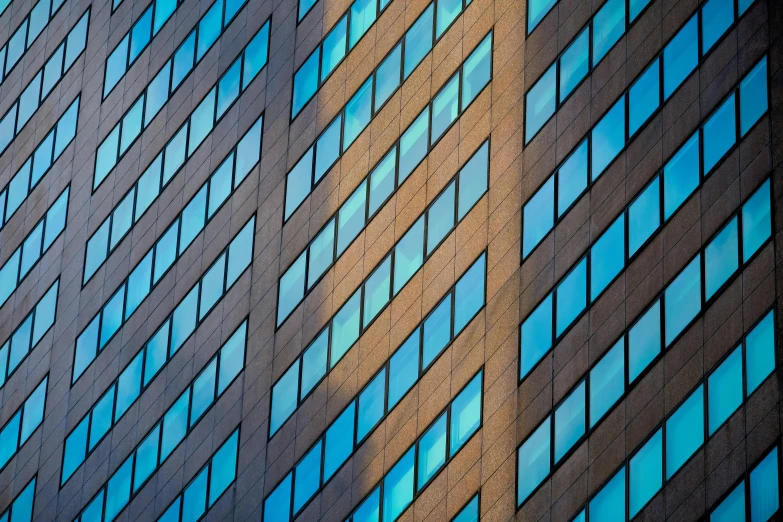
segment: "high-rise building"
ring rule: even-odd
[[[783,1],[762,0],[0,0],[0,522],[233,521],[270,522],[522,521],[581,522],[675,521],[722,522],[778,520],[783,470],[780,334],[783,284]]]

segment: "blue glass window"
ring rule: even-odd
[[[720,106],[704,125],[703,129],[704,137],[704,168],[706,173],[710,172],[724,156],[736,141],[736,128],[735,95],[732,93],[730,97]]]
[[[623,522],[626,520],[625,513],[625,504],[626,469],[624,465],[595,496],[589,503],[589,518],[592,521],[607,522]]]
[[[422,364],[424,368],[427,368],[437,356],[447,345],[451,339],[451,318],[452,300],[450,292],[430,314],[425,320],[423,326],[424,333],[423,338]]]
[[[746,348],[746,376],[747,394],[749,395],[774,371],[775,363],[774,320],[772,312],[769,312],[748,335],[745,342]]]
[[[429,115],[429,104],[401,136],[399,146],[400,150],[398,186],[404,182],[414,169],[425,156],[428,149]]]
[[[396,295],[422,265],[424,253],[424,220],[422,215],[398,242],[394,250],[394,278],[393,295]]]
[[[424,434],[418,443],[418,466],[417,491],[421,490],[445,463],[446,459],[447,419],[447,414],[443,413]]]
[[[741,135],[744,136],[766,111],[768,107],[767,78],[767,60],[766,55],[743,80],[740,84],[740,115]],[[717,0],[710,0],[713,2],[719,1]]]
[[[304,295],[305,281],[305,264],[306,256],[303,254],[297,259],[280,279],[279,290],[277,324],[280,325],[296,307],[301,301]]]
[[[165,459],[184,438],[187,432],[188,420],[188,407],[190,399],[190,388],[187,388],[180,397],[169,409],[164,416],[163,423],[163,432],[161,446],[161,459]]]
[[[595,15],[593,19],[593,66],[595,67],[625,32],[626,16],[624,0],[608,0],[600,10]]]
[[[557,2],[557,0],[528,0],[528,24],[527,29],[528,35],[537,26]]]
[[[668,219],[695,190],[699,183],[700,162],[699,155],[699,136],[698,131],[684,144],[680,148],[672,158],[664,167],[664,219]]]
[[[132,456],[125,461],[108,482],[106,497],[105,514],[107,520],[113,520],[126,505],[130,499],[132,465],[133,460]]]
[[[366,127],[369,123],[372,115],[371,111],[372,99],[372,80],[368,79],[359,89],[346,105],[345,110],[345,125],[342,151],[345,151]]]
[[[625,145],[625,99],[621,98],[594,127],[591,134],[592,138],[592,181],[596,180],[617,156]]]
[[[310,289],[318,281],[321,275],[328,269],[332,262],[334,256],[335,220],[331,219],[311,244],[309,248],[308,264],[307,279],[308,277],[307,288]]]
[[[322,83],[339,63],[345,55],[346,51],[347,33],[347,16],[344,16],[324,40],[323,45],[323,50],[320,77]]]
[[[734,0],[710,0],[703,5],[701,10],[702,18],[702,53],[706,54],[732,24],[734,20]]]
[[[665,291],[665,344],[667,348],[701,310],[701,284],[700,255],[695,258],[669,285]]]
[[[588,141],[584,140],[564,163],[559,170],[557,176],[558,189],[557,216],[561,217],[570,206],[587,187],[588,169]],[[551,229],[552,225],[548,227]]]
[[[362,230],[366,222],[366,196],[367,192],[365,179],[343,204],[340,208],[338,215],[337,250],[338,257],[346,249]]]
[[[466,108],[481,91],[490,80],[492,53],[491,54],[492,40],[492,34],[488,34],[484,39],[464,62],[462,78],[462,111]]]
[[[485,287],[484,283],[486,270],[486,256],[482,254],[477,260],[466,272],[457,283],[455,289],[455,297],[454,328],[455,336],[463,329],[484,304]]]
[[[391,357],[389,366],[390,370],[389,377],[389,402],[388,407],[390,411],[393,408],[418,379],[419,371],[419,350],[420,330],[417,328],[397,350]]]
[[[394,466],[387,474],[384,479],[383,509],[384,515],[384,520],[395,520],[413,500],[414,490],[414,450],[412,447]]]
[[[367,386],[363,392],[359,395],[358,402],[357,440],[361,441],[376,425],[384,415],[385,409],[385,393],[386,371],[385,366],[372,381]]]
[[[149,435],[141,443],[136,451],[136,455],[134,475],[134,493],[138,490],[144,482],[154,471],[157,465],[158,445],[159,441],[161,424],[159,422]]]
[[[235,479],[237,461],[238,439],[238,431],[234,431],[233,433],[211,459],[210,474],[209,501],[208,506],[212,506],[219,497]]]
[[[554,459],[556,463],[571,449],[576,442],[585,432],[585,403],[586,381],[582,381],[572,393],[562,403],[555,412],[555,431],[554,435],[555,447]]]
[[[139,395],[141,387],[143,352],[140,352],[122,372],[119,378],[118,383],[117,397],[115,415],[115,423],[125,411],[126,411]],[[148,346],[147,353],[147,364],[154,355]],[[150,379],[155,373],[157,367],[146,376]],[[160,366],[163,366],[161,361]]]
[[[404,78],[408,77],[425,56],[431,50],[433,43],[433,27],[434,5],[430,4],[405,34],[404,49]]]
[[[468,213],[473,206],[487,191],[488,181],[489,160],[488,155],[489,142],[485,141],[474,154],[472,158],[468,161],[460,172],[459,180],[457,219],[460,220]]]
[[[358,338],[359,334],[360,296],[361,292],[358,289],[333,318],[330,366],[332,369]]]
[[[479,522],[479,498],[477,493],[463,508],[460,512],[451,522]]]
[[[290,517],[291,491],[292,474],[289,472],[281,482],[269,496],[264,503],[264,520],[267,522],[288,522]]]
[[[402,51],[402,45],[398,44],[378,67],[375,73],[375,93],[374,106],[376,113],[397,88],[401,83]]]
[[[629,13],[630,21],[634,21],[648,4],[651,0],[629,0]]]
[[[320,485],[320,478],[322,447],[320,438],[316,445],[307,453],[296,467],[296,478],[295,483],[293,509],[295,513],[299,511],[317,490]]]
[[[454,226],[455,218],[454,214],[455,202],[455,188],[456,182],[451,182],[439,197],[435,200],[427,211],[428,222],[427,223],[427,254],[429,255],[446,235]]]
[[[521,329],[521,336],[520,379],[525,376],[549,350],[553,343],[552,334],[553,327],[552,320],[552,294],[549,294],[542,302],[528,317],[523,323]]]
[[[659,429],[630,460],[629,471],[629,517],[633,518],[662,487],[663,463],[663,440],[662,429]]]
[[[302,374],[301,393],[302,397],[309,393],[326,373],[329,332],[328,327],[312,342],[305,352],[302,358]]]
[[[742,222],[743,242],[742,246],[743,258],[743,262],[747,262],[771,235],[770,183],[768,179],[745,203],[742,208]]]
[[[556,109],[556,83],[557,77],[556,64],[554,64],[544,74],[529,91],[526,96],[526,103],[525,142],[527,145],[554,113]]]
[[[629,94],[629,135],[634,135],[658,107],[660,102],[660,68],[659,61],[655,60],[652,64],[640,77],[630,89]]]
[[[745,482],[743,481],[732,491],[710,515],[710,522],[745,522]]]
[[[698,14],[695,14],[665,47],[663,54],[664,74],[664,99],[668,99],[697,66],[699,58],[698,49]]]
[[[738,268],[739,258],[738,220],[736,216],[710,241],[705,250],[705,285],[706,299],[712,297],[716,292]]]
[[[272,401],[270,417],[270,434],[274,434],[290,416],[296,408],[299,379],[299,358],[294,363],[278,381],[275,385],[272,392]]]
[[[367,31],[376,19],[377,14],[376,9],[376,0],[355,0],[351,6],[351,13],[350,17],[351,21],[350,33],[349,48],[353,48],[359,40]]]
[[[601,359],[590,372],[590,427],[594,426],[622,395],[624,391],[624,373],[625,367],[624,338],[621,338]]]
[[[320,45],[303,64],[294,77],[294,85],[292,105],[292,118],[298,114],[315,93],[318,87],[318,79],[320,56]]]
[[[355,416],[355,401],[352,401],[349,405],[331,425],[326,432],[325,439],[324,468],[323,473],[324,481],[328,480],[342,465],[350,455],[353,449],[354,418]]]
[[[666,421],[666,479],[670,479],[704,442],[704,396],[703,387],[699,386],[683,404],[678,407]]]
[[[368,278],[364,286],[364,303],[363,328],[366,328],[390,300],[391,256],[387,256],[372,274]]]
[[[342,114],[338,115],[318,140],[316,144],[316,155],[314,177],[313,182],[318,182],[338,158],[340,151],[340,130],[342,122]],[[308,159],[308,173],[311,167]]]
[[[566,329],[586,307],[587,295],[587,261],[584,257],[577,265],[562,281],[558,286],[556,292],[556,336],[559,337]]]
[[[462,10],[462,0],[442,0],[436,3],[437,12],[436,13],[436,38],[439,38],[456,18]]]
[[[606,287],[625,266],[625,216],[621,215],[615,221],[595,243],[591,250],[591,301],[595,300]]]
[[[709,434],[712,435],[729,417],[741,404],[743,400],[743,394],[742,353],[740,349],[735,349],[708,378],[708,408]]]
[[[538,243],[543,239],[554,226],[554,176],[551,176],[544,184],[525,205],[523,211],[523,257],[527,257]]]
[[[202,372],[195,380],[192,387],[192,399],[190,419],[190,426],[195,425],[204,413],[212,404],[215,397],[216,381],[217,358],[213,358],[212,360]]]
[[[560,59],[560,91],[559,96],[561,104],[565,99],[589,72],[589,55],[590,35],[589,28],[585,28],[564,53]]]
[[[550,471],[550,416],[544,421],[520,447],[518,451],[517,492],[517,498],[520,505],[526,500],[535,489],[548,475]]]
[[[638,250],[652,235],[657,230],[661,223],[660,216],[660,178],[656,176],[650,184],[637,198],[629,207],[628,214],[628,220],[629,256],[633,256]]]
[[[450,432],[450,456],[454,456],[459,450],[478,429],[481,422],[482,402],[482,373],[478,373],[451,403]]]
[[[633,382],[649,364],[661,351],[660,299],[656,301],[652,306],[636,323],[630,330],[628,339],[629,347],[629,382]]]
[[[455,74],[435,97],[432,102],[432,139],[433,144],[439,138],[456,119],[459,113],[459,74]]]
[[[778,460],[778,450],[775,446],[772,451],[762,460],[750,474],[750,500],[751,522],[765,522],[771,518],[778,510],[779,506],[779,483]]]

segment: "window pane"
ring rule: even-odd
[[[141,389],[143,352],[140,352],[123,371],[120,376],[118,383],[117,398],[117,403],[114,421],[115,423],[138,397]],[[152,354],[147,350],[148,361]]]
[[[742,207],[743,235],[743,262],[747,262],[771,235],[770,192],[770,181],[765,181],[762,185],[746,202]]]
[[[291,483],[292,473],[289,473],[264,502],[264,520],[267,522],[289,522],[291,499]]]
[[[274,435],[283,424],[293,413],[297,406],[297,401],[299,381],[299,371],[300,361],[298,358],[292,366],[288,369],[274,386],[272,392],[272,398],[270,418],[270,436]]]
[[[207,95],[199,105],[193,112],[190,119],[188,147],[188,156],[191,156],[204,140],[211,131],[214,125],[216,96],[216,88],[213,88]]]
[[[424,218],[419,218],[416,222],[400,240],[395,247],[394,252],[394,281],[393,296],[397,294],[413,275],[423,265],[424,243]]]
[[[523,211],[523,257],[529,255],[537,244],[547,235],[554,225],[554,176],[551,176],[532,198],[525,205]]]
[[[671,282],[665,291],[665,303],[666,347],[670,344],[701,310],[701,285],[700,254]]]
[[[570,206],[587,187],[587,168],[588,164],[587,153],[588,153],[587,146],[588,141],[584,140],[567,160],[563,164],[557,174],[558,191],[557,212],[558,217],[562,216]],[[552,228],[551,224],[548,230]]]
[[[563,54],[560,60],[560,103],[564,100],[586,75],[589,71],[589,65],[588,61],[590,40],[589,39],[589,28],[585,28],[581,33]]]
[[[406,33],[404,44],[404,77],[407,78],[432,47],[433,41],[433,5],[430,4]]]
[[[729,417],[739,407],[743,400],[742,375],[742,354],[740,349],[735,349],[714,372],[708,379],[708,406],[709,434],[712,435]]]
[[[391,255],[387,257],[370,276],[367,280],[364,289],[364,303],[363,328],[366,328],[377,315],[390,300]]]
[[[427,152],[428,148],[429,112],[429,106],[427,106],[412,124],[408,128],[404,133],[400,139],[400,156],[398,186],[411,174],[414,169],[425,156]]]
[[[660,216],[660,178],[656,176],[652,182],[636,200],[630,205],[628,213],[629,229],[628,235],[629,239],[629,256],[633,256],[638,250],[653,234],[659,227],[661,223]]]
[[[342,115],[340,113],[318,139],[315,148],[316,152],[315,167],[313,183],[317,183],[335,162],[340,154],[340,135],[342,123]],[[308,163],[308,170],[310,164]]]
[[[576,442],[585,432],[585,395],[586,385],[584,380],[579,385],[569,397],[565,399],[555,412],[555,462],[559,461],[573,446]]]
[[[452,522],[479,522],[479,498],[477,493],[464,507],[460,512],[453,520]]]
[[[579,263],[564,279],[557,288],[556,301],[557,308],[556,313],[556,336],[559,337],[565,330],[585,308],[587,299],[586,276],[586,258],[583,258]]]
[[[354,294],[345,304],[335,316],[333,320],[330,364],[330,368],[333,368],[358,338],[359,334],[359,314],[361,292],[358,289]]]
[[[144,482],[154,471],[157,465],[158,446],[160,433],[160,423],[158,423],[150,434],[144,440],[139,446],[136,452],[135,468],[134,473],[134,492],[137,491]]]
[[[384,408],[385,404],[386,369],[384,367],[375,378],[371,381],[360,395],[358,401],[358,411],[357,440],[362,440],[376,425],[385,413]]]
[[[417,328],[397,350],[391,357],[389,365],[390,370],[389,377],[389,400],[388,409],[391,410],[412,386],[418,378],[419,372],[419,340],[420,330]]]
[[[517,490],[517,497],[520,504],[524,502],[538,485],[547,477],[550,471],[550,417],[548,416],[542,425],[534,431],[532,435],[522,444],[518,451]]]
[[[538,132],[554,113],[556,109],[556,64],[549,68],[530,90],[526,97],[526,105],[525,142],[528,143]]]
[[[703,387],[699,386],[696,391],[666,420],[666,479],[670,479],[702,444],[704,440],[704,398]]]
[[[590,372],[590,424],[591,428],[602,418],[622,395],[624,391],[624,371],[625,367],[624,338],[621,338],[603,357]]]
[[[208,469],[205,467],[191,483],[187,487],[183,495],[183,511],[182,522],[196,522],[204,512],[206,508],[206,502],[208,482]]]
[[[462,330],[484,304],[485,289],[484,285],[486,269],[486,255],[481,255],[477,260],[466,272],[456,284],[455,293],[455,303],[454,328],[455,336],[459,334]]]
[[[710,118],[705,124],[703,129],[704,141],[704,164],[705,173],[709,173],[717,164],[736,141],[736,129],[735,96],[733,93]]]
[[[622,97],[607,113],[592,130],[592,181],[596,180],[617,156],[625,144],[625,101]]]
[[[702,54],[706,54],[732,24],[734,20],[734,4],[733,0],[710,0],[704,4],[701,11],[702,17]]]
[[[745,482],[743,481],[732,491],[710,515],[710,522],[745,522]]]
[[[160,369],[166,361],[168,356],[168,338],[170,326],[170,321],[166,321],[148,342],[146,353],[146,358],[144,368],[144,385],[146,386],[152,378]]]
[[[312,286],[329,267],[333,261],[334,253],[335,220],[330,220],[318,236],[313,241],[309,248],[308,273],[308,289],[313,287]]]
[[[125,285],[123,285],[104,307],[101,314],[101,331],[99,348],[103,348],[118,330],[122,324],[123,320],[123,305],[125,289]]]
[[[163,431],[161,447],[161,460],[165,459],[184,438],[187,432],[188,410],[188,406],[190,398],[190,389],[188,388],[170,408],[164,416],[163,423]]]
[[[63,459],[62,483],[63,485],[85,459],[87,448],[87,436],[89,424],[87,416],[66,438]]]
[[[422,364],[424,368],[428,367],[447,345],[451,339],[451,321],[452,297],[449,292],[444,299],[430,314],[425,320],[423,326],[424,330],[423,343],[424,347],[422,355]]]
[[[710,241],[705,250],[705,283],[706,299],[710,298],[728,279],[738,268],[739,256],[738,220],[736,216],[731,222]]]
[[[768,108],[767,77],[767,61],[766,55],[742,81],[740,85],[740,113],[741,135],[744,136]],[[719,0],[712,0],[713,3]]]
[[[462,102],[462,111],[468,106],[490,80],[491,64],[492,55],[491,51],[492,41],[492,35],[488,35],[484,39],[475,49],[465,62],[463,67]]]
[[[192,70],[195,58],[195,45],[196,35],[194,31],[189,36],[181,45],[174,56],[172,71],[172,89],[177,87],[184,78]]]
[[[459,105],[458,101],[459,87],[459,74],[455,74],[435,97],[432,103],[432,142],[434,143],[458,117],[459,113]]]
[[[770,453],[750,474],[750,494],[751,522],[764,522],[771,518],[777,511],[779,507],[779,493],[778,450],[776,446]]]
[[[291,266],[281,278],[279,283],[280,287],[279,292],[277,322],[278,326],[282,323],[301,301],[304,296],[305,282],[305,265],[306,255],[303,253]]]
[[[378,67],[375,74],[375,92],[374,109],[376,113],[396,89],[400,84],[402,61],[401,51],[402,47],[399,43]]]
[[[201,294],[199,316],[199,320],[202,320],[222,296],[224,284],[225,272],[225,254],[220,256],[215,263],[205,274],[202,279],[201,288]]]
[[[363,181],[340,208],[338,215],[337,250],[337,256],[341,255],[345,250],[358,235],[364,227],[366,223],[366,198],[367,190],[366,181]]]
[[[294,77],[294,84],[292,106],[292,118],[296,116],[302,109],[307,102],[311,99],[318,87],[318,72],[320,57],[320,45],[304,63]]]
[[[91,451],[112,426],[112,411],[114,407],[114,387],[111,387],[109,391],[97,402],[91,413],[91,419],[89,445]],[[27,423],[27,408],[25,408],[25,423]]]
[[[478,429],[481,421],[482,403],[482,374],[480,371],[465,388],[460,393],[453,401],[451,405],[450,436],[450,456],[454,456],[459,450]]]
[[[368,125],[372,116],[371,112],[372,96],[372,80],[370,77],[359,89],[345,106],[345,121],[344,136],[342,150],[345,151]]]
[[[589,518],[592,521],[607,522],[625,522],[625,479],[626,469],[624,465],[595,496],[589,503]]]
[[[541,21],[550,10],[556,4],[557,0],[528,0],[528,25],[527,32],[530,33]]]
[[[455,188],[456,183],[452,182],[445,190],[435,201],[427,211],[428,222],[427,223],[427,255],[431,254],[434,249],[447,234],[454,228]]]
[[[443,0],[437,2],[436,23],[436,38],[439,38],[456,18],[462,10],[462,0]]]
[[[190,426],[192,427],[212,404],[215,397],[217,358],[213,358],[212,360],[204,370],[196,379],[193,384],[191,412],[190,417]]]
[[[538,307],[528,317],[523,323],[521,329],[521,339],[520,378],[523,378],[538,362],[549,350],[552,345],[552,294],[550,293]]]
[[[176,221],[164,234],[158,241],[155,246],[155,261],[153,282],[157,283],[164,274],[173,263],[176,257],[177,235],[178,235],[179,221]]]
[[[361,37],[365,34],[376,18],[376,0],[357,0],[351,6],[351,22],[349,48],[353,48]]]
[[[240,81],[241,61],[237,60],[219,80],[217,98],[216,117],[219,118],[226,112],[234,101],[238,98],[240,91]]]
[[[487,191],[488,181],[489,160],[488,155],[489,142],[485,141],[483,144],[461,170],[458,180],[459,187],[458,194],[458,206],[457,219],[461,220],[473,206]]]
[[[203,228],[206,220],[207,188],[205,185],[193,198],[184,209],[182,213],[182,222],[180,236],[179,252],[180,256],[184,251]]]
[[[657,59],[641,76],[631,88],[629,92],[629,106],[630,110],[629,119],[629,135],[634,135],[647,120],[650,116],[659,106],[660,90],[660,79],[659,75],[660,71],[659,61]]]
[[[320,478],[322,447],[320,439],[315,446],[309,451],[296,467],[296,475],[293,506],[294,512],[298,512],[317,490],[320,484]]]
[[[328,429],[325,436],[325,446],[324,469],[323,471],[324,481],[328,480],[342,465],[352,452],[353,448],[354,419],[355,413],[355,402],[352,401],[349,405],[331,425]]]
[[[664,218],[668,219],[694,191],[699,183],[700,162],[699,155],[699,136],[698,131],[685,143],[664,167]]]
[[[350,520],[353,522],[380,522],[380,487],[376,487],[373,491],[354,513]]]
[[[625,2],[622,0],[608,0],[593,18],[593,66],[599,63],[604,56],[625,32],[625,22],[626,18],[625,7]]]
[[[133,457],[126,460],[114,474],[108,483],[107,489],[105,511],[105,520],[113,520],[126,505],[130,497],[132,467]]]
[[[412,447],[394,466],[387,474],[384,480],[384,491],[383,506],[384,520],[395,520],[413,500],[414,490],[414,452]]]
[[[345,55],[346,50],[347,22],[347,16],[343,16],[343,18],[337,23],[335,27],[324,40],[323,47],[323,52],[320,77],[322,82],[334,69],[340,61]]]
[[[746,348],[747,380],[747,395],[750,395],[766,378],[774,370],[775,362],[774,321],[772,312],[769,312],[747,336],[745,343]]]
[[[595,300],[606,287],[625,266],[625,215],[620,215],[615,221],[595,243],[591,250],[591,301]]]
[[[698,52],[698,15],[694,15],[664,49],[663,58],[664,62],[664,99],[668,99],[673,93],[697,66],[699,57]]]
[[[445,463],[446,459],[446,446],[447,416],[444,412],[433,424],[421,438],[418,444],[418,466],[417,491],[420,491]]]
[[[326,373],[327,358],[329,329],[327,328],[312,342],[305,352],[302,358],[302,371],[301,398],[308,394]]]
[[[633,518],[662,487],[663,445],[663,439],[662,428],[658,430],[631,459],[629,470],[630,475],[629,486],[629,516]]]
[[[649,364],[661,351],[660,299],[656,301],[652,306],[636,323],[629,332],[629,383],[631,383],[647,368]]]

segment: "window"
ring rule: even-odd
[[[704,395],[703,386],[699,386],[684,403],[677,408],[666,421],[665,425],[666,433],[666,480],[670,479],[704,442]]]
[[[710,242],[705,249],[705,297],[709,300],[737,269],[739,265],[738,224],[738,218],[734,217]]]
[[[593,183],[598,178],[617,156],[625,145],[625,101],[622,97],[604,116],[593,129],[591,135],[592,141],[591,145],[592,151],[591,173]],[[613,3],[618,0],[609,0]]]
[[[747,262],[771,236],[770,181],[765,181],[757,191],[743,204],[741,212],[742,222],[743,244],[742,243],[743,262]]]
[[[526,96],[526,102],[525,143],[527,144],[538,132],[555,112],[556,108],[556,82],[557,76],[556,65],[552,65],[529,91]]]
[[[769,312],[748,335],[745,342],[746,350],[747,377],[746,378],[747,394],[750,395],[766,378],[771,373],[775,366],[774,337],[773,325],[774,325],[773,313]]]
[[[422,265],[424,258],[424,217],[418,219],[398,242],[394,249],[394,276],[393,295],[396,295]]]
[[[629,351],[629,382],[633,382],[661,351],[661,313],[660,300],[656,300],[653,304],[636,323],[630,330],[628,335]]]
[[[586,307],[587,293],[586,284],[587,286],[587,261],[584,257],[571,272],[563,280],[557,288],[556,293],[556,337],[560,337],[566,329]]]
[[[594,244],[591,250],[590,276],[591,302],[593,302],[625,266],[625,215],[618,217]]]
[[[610,349],[592,369],[589,376],[590,382],[590,425],[591,429],[602,418],[624,393],[624,380],[625,358],[624,349],[625,343],[623,337]]]
[[[423,435],[418,443],[418,463],[417,491],[420,491],[446,462],[447,413],[445,411]]]
[[[713,512],[710,516],[710,522],[735,522],[740,521],[745,522],[745,482],[743,481],[729,494]]]
[[[455,398],[450,407],[451,411],[450,432],[450,457],[453,457],[478,429],[481,423],[482,409],[482,390],[483,376],[481,372],[475,376]]]
[[[451,124],[458,117],[459,111],[459,72],[451,78],[433,100],[432,105],[432,142],[438,140]]]
[[[387,256],[376,269],[368,278],[364,286],[364,305],[363,323],[362,328],[365,329],[390,300],[391,256]]]
[[[353,450],[353,442],[355,407],[355,402],[351,402],[348,406],[331,425],[327,430],[325,436],[325,448],[324,467],[323,472],[324,480],[328,480],[338,470],[351,454]]]
[[[318,80],[320,56],[320,47],[318,47],[302,65],[294,77],[294,88],[292,106],[292,118],[298,114],[315,93],[318,87]]]
[[[444,298],[423,322],[423,349],[422,364],[424,368],[427,368],[449,343],[451,339],[452,324],[451,320],[452,312],[452,303],[451,294],[447,294],[446,298]]]
[[[455,288],[454,335],[456,336],[468,323],[483,306],[485,299],[485,289],[486,257],[482,254],[472,266],[468,269],[457,283]]]
[[[547,352],[552,345],[553,340],[552,305],[552,294],[550,293],[542,302],[528,317],[523,323],[521,329],[521,338],[520,379],[524,378]]]
[[[401,80],[401,72],[402,58],[401,54],[402,44],[397,44],[378,67],[375,73],[375,95],[374,106],[376,113],[397,88],[400,84]]]
[[[743,376],[742,353],[740,349],[735,349],[708,378],[708,409],[709,431],[710,437],[716,431],[743,402]]]
[[[357,441],[363,440],[382,418],[385,412],[386,378],[386,369],[384,366],[381,370],[366,387],[361,393],[358,398],[358,404]]]
[[[664,189],[664,219],[671,217],[674,213],[696,189],[700,183],[699,134],[697,132],[681,146],[672,158],[664,167],[663,171]]]
[[[489,82],[491,74],[492,48],[492,34],[490,32],[465,61],[462,72],[463,76],[462,81],[462,101],[461,110],[465,110],[468,106]]]
[[[625,32],[626,22],[625,2],[622,0],[608,0],[600,10],[595,15],[593,19],[593,67],[595,67]]]
[[[739,87],[740,107],[740,131],[741,136],[745,136],[752,127],[761,117],[766,112],[768,105],[767,82],[767,59],[766,55],[741,82]],[[711,0],[711,3],[720,1],[718,0]]]
[[[706,173],[710,172],[724,156],[727,152],[734,144],[736,140],[735,130],[736,126],[735,100],[735,96],[733,93],[716,111],[707,121],[704,125],[703,129],[704,135],[704,168]]]
[[[387,474],[384,479],[384,488],[383,509],[384,515],[388,515],[388,520],[395,520],[413,500],[414,492],[414,452],[412,448],[406,452]]]
[[[389,376],[389,409],[393,408],[402,398],[418,379],[419,373],[419,348],[420,330],[417,328],[391,357],[389,365],[390,369]]]
[[[634,255],[639,249],[653,234],[661,226],[660,211],[660,179],[657,175],[652,181],[628,208],[628,236],[629,248],[628,246],[629,257]]]
[[[523,258],[527,257],[538,244],[548,233],[554,226],[554,177],[550,177],[538,191],[525,205],[523,211]]]
[[[359,336],[360,326],[359,320],[361,303],[360,299],[361,289],[359,289],[354,294],[343,306],[333,319],[330,365],[331,369],[337,364]]]
[[[435,200],[427,211],[427,255],[430,255],[451,230],[454,228],[455,220],[454,212],[455,206],[455,189],[456,183],[452,182],[446,188]]]
[[[626,520],[625,513],[625,504],[626,468],[622,467],[596,495],[589,503],[589,519],[594,521],[607,522],[623,522]]]
[[[430,110],[428,105],[414,121],[403,134],[400,140],[400,157],[398,187],[412,173],[414,169],[426,155],[428,146],[429,120],[429,116]]]
[[[734,0],[710,0],[703,5],[701,12],[702,16],[702,53],[706,54],[732,24],[734,20]]]
[[[664,99],[668,99],[697,66],[699,60],[698,49],[698,13],[689,20],[664,49],[663,54],[664,72],[663,76],[664,90]]]
[[[347,16],[344,16],[324,40],[322,50],[322,55],[320,75],[320,82],[324,81],[346,54],[347,29]],[[315,90],[317,90],[318,82],[314,82]]]
[[[629,135],[634,135],[648,119],[659,106],[660,100],[660,63],[657,59],[639,78],[629,91]],[[723,1],[721,0],[711,0],[714,1]]]
[[[453,522],[479,522],[479,497],[477,493],[462,509],[452,521]]]
[[[458,193],[458,200],[457,219],[462,220],[466,215],[486,192],[488,184],[489,159],[488,155],[489,149],[489,140],[486,140],[479,148],[460,171],[460,175],[458,179],[459,188]]]
[[[372,91],[372,80],[368,79],[359,89],[347,104],[345,108],[345,123],[343,147],[343,152],[347,149],[365,128],[369,124],[371,117]]]
[[[550,470],[550,416],[546,419],[520,447],[518,451],[517,492],[518,505],[521,505],[549,474]]]
[[[663,476],[663,438],[662,429],[658,429],[655,433],[630,460],[629,467],[629,517],[633,518],[653,497],[662,488]]]
[[[565,99],[576,87],[589,72],[589,56],[590,34],[589,28],[585,28],[582,32],[562,55],[559,62],[560,71],[559,96],[559,103],[562,103]]]
[[[341,207],[338,213],[337,244],[337,256],[341,255],[359,234],[366,224],[366,196],[367,192],[366,181],[363,181]]]
[[[527,33],[530,34],[537,25],[542,21],[545,16],[557,2],[557,0],[528,0],[528,18]]]
[[[574,445],[585,432],[586,417],[585,398],[586,381],[582,381],[575,390],[571,393],[555,411],[555,430],[554,434],[555,450],[554,458],[556,462],[560,461],[563,457]]]
[[[433,21],[434,9],[431,3],[408,30],[405,35],[404,52],[404,78],[408,77],[431,49],[433,45]]]
[[[274,434],[293,413],[297,405],[297,396],[299,384],[299,358],[294,363],[283,375],[277,382],[273,388],[272,393],[272,403],[270,415],[270,434]]]
[[[445,31],[456,18],[462,10],[462,0],[441,0],[436,3],[436,38],[440,38]]]
[[[664,292],[665,308],[665,323],[666,327],[665,338],[665,345],[669,346],[701,310],[701,284],[700,255],[699,253],[668,286]]]
[[[750,510],[752,522],[762,522],[768,520],[778,511],[779,505],[779,490],[778,451],[777,446],[750,472]]]
[[[584,140],[563,164],[557,173],[557,188],[558,192],[557,211],[557,218],[561,217],[570,206],[587,187],[588,170],[587,147],[588,141]],[[554,222],[549,227],[548,231],[554,226]]]
[[[309,393],[326,373],[327,367],[329,328],[326,328],[310,345],[306,350],[302,359],[302,371],[301,398]]]
[[[317,490],[320,484],[320,478],[322,447],[320,439],[316,444],[302,459],[295,469],[296,477],[293,504],[293,508],[294,512],[298,512]]]
[[[351,20],[349,48],[353,48],[359,40],[369,29],[376,19],[377,13],[376,0],[356,0],[351,6]]]

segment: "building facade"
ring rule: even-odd
[[[783,205],[783,3],[771,0],[4,0],[0,13],[0,520],[88,522],[217,520],[394,522],[398,521],[777,521],[783,462],[780,387]]]

